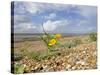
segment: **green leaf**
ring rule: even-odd
[[[14,73],[16,74],[20,74],[24,73],[24,65],[19,63],[15,63],[14,66]]]
[[[49,34],[49,38],[51,39],[55,39],[56,38],[55,35],[51,34]]]
[[[61,42],[57,41],[56,45],[57,43],[57,45],[61,45]]]

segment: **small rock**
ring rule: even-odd
[[[69,64],[68,64],[66,65],[66,69],[68,69],[72,66]]]
[[[86,65],[85,64],[85,62],[83,61],[77,61],[76,64]]]
[[[72,70],[75,70],[77,68],[74,66],[73,65]]]

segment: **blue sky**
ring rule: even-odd
[[[95,6],[90,6],[76,5],[60,4],[43,3],[26,2],[16,1],[14,3],[14,12],[12,7],[12,13],[15,13],[13,14],[15,15],[11,14],[11,16],[14,16],[14,31],[16,33],[39,33],[43,32],[43,30],[41,26],[43,22],[43,25],[46,32],[57,33],[83,33],[96,32],[97,30],[97,7]]]

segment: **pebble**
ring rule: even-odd
[[[20,62],[26,65],[25,67],[27,71],[28,69],[28,72],[30,68],[29,68],[31,65],[32,70],[37,70],[39,68],[43,67],[42,68],[41,70],[39,69],[40,72],[49,72],[58,71],[62,71],[69,70],[67,71],[74,70],[78,70],[91,69],[96,68],[97,64],[96,66],[97,54],[96,48],[93,44],[93,48],[92,45],[85,45],[84,43],[83,47],[81,44],[79,47],[74,47],[73,49],[75,50],[71,50],[71,53],[70,50],[68,55],[63,51],[61,55],[57,57],[52,57],[54,58],[47,59],[40,61],[30,60],[30,61],[27,59],[26,59]],[[28,63],[25,62],[29,61],[28,62]]]
[[[72,66],[69,64],[68,64],[66,65],[66,69],[68,69]]]
[[[78,64],[85,65],[85,61],[77,61],[76,64]]]

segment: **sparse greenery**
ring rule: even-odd
[[[86,50],[91,51],[92,51],[92,45],[93,47],[96,43],[97,42],[92,42],[86,43],[84,42],[84,38],[81,39],[80,37],[75,37],[73,40],[73,36],[71,40],[71,38],[68,40],[66,39],[62,40],[61,38],[60,42],[61,43],[57,42],[57,45],[54,46],[56,46],[58,50],[54,50],[57,49],[53,46],[50,46],[53,48],[49,51],[48,52],[46,48],[46,50],[40,49],[44,51],[39,51],[35,50],[35,48],[33,48],[34,50],[31,51],[30,49],[28,52],[28,50],[24,48],[20,50],[19,54],[20,53],[23,53],[23,55],[28,57],[28,60],[27,58],[23,59],[27,62],[24,63],[27,65],[24,69],[24,65],[19,63],[17,62],[19,61],[14,61],[16,62],[15,65],[14,69],[11,69],[15,71],[13,72],[11,72],[16,74],[35,72],[43,72],[56,71],[54,70],[58,71],[59,69],[59,65],[61,68],[60,70],[62,70],[62,66],[62,62],[66,64],[66,60],[67,61],[72,65],[76,63],[73,61],[75,58],[75,62],[77,60],[81,60],[80,56],[81,57],[83,51],[81,52],[80,50],[84,50],[86,46]],[[93,65],[95,65],[94,60],[96,58],[92,59],[91,58],[91,62],[93,59]],[[55,67],[56,65],[56,69],[51,69],[51,70],[49,69],[53,67],[54,68],[55,68],[54,65]],[[75,57],[73,56],[75,56],[78,55],[79,57],[79,59]],[[86,40],[87,38],[90,39],[87,35]],[[93,53],[87,52],[89,55],[89,53],[91,54]],[[84,65],[83,68],[86,68]],[[85,56],[82,56],[83,57],[85,58]],[[34,64],[37,66],[32,65]],[[20,61],[23,62],[23,61],[24,60]],[[29,62],[26,61],[29,60]],[[68,67],[67,71],[69,69]],[[86,42],[88,42],[87,40]],[[63,47],[64,45],[64,49]],[[74,50],[73,48],[74,46]],[[89,58],[88,60],[90,60]],[[88,64],[90,64],[89,62]],[[66,66],[65,64],[64,66]],[[90,65],[89,67],[91,67]],[[94,52],[94,49],[93,50]],[[83,58],[82,59],[83,61]],[[71,67],[70,68],[71,70]]]
[[[24,65],[17,62],[17,63],[14,64],[14,73],[16,74],[20,74],[24,73],[24,70],[25,66]]]
[[[24,56],[20,53],[16,52],[14,53],[12,53],[11,58],[12,60],[17,61],[21,60],[23,57]]]
[[[97,39],[97,33],[90,33],[89,35],[90,41],[96,41]]]
[[[81,40],[79,39],[75,39],[71,41],[68,41],[65,45],[65,47],[70,48],[77,46],[79,44],[81,44]]]
[[[68,48],[71,48],[76,46],[77,44],[73,42],[68,42],[64,45]]]
[[[77,45],[82,43],[83,42],[79,39],[77,38],[72,41],[76,44],[77,44]]]
[[[27,55],[29,58],[40,61],[41,60],[48,59],[52,57],[53,56],[57,56],[58,52],[54,51],[53,53],[53,51],[49,52],[44,52],[40,53],[36,51],[32,51],[34,52],[29,53],[29,55]]]
[[[28,55],[29,58],[37,60],[41,60],[40,54],[41,55],[39,52],[35,51],[32,52],[31,51]]]

